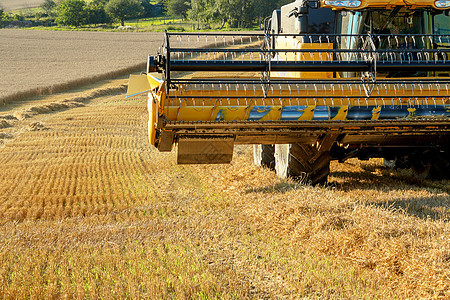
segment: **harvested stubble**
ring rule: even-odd
[[[8,127],[12,126],[5,120],[0,119],[0,129]]]
[[[9,133],[0,132],[0,143],[2,139],[12,139],[13,137],[13,135]]]
[[[41,122],[33,122],[35,123],[30,123],[28,126],[28,130],[33,131],[47,130],[48,128]]]
[[[125,92],[127,87],[126,85],[119,85],[117,86],[97,89],[89,93],[85,93],[81,96],[68,97],[62,100],[56,101],[52,101],[44,104],[37,102],[32,102],[36,104],[29,107],[16,111],[12,117],[13,119],[18,120],[23,120],[31,117],[35,115],[50,113],[62,110],[71,108],[85,106],[84,102],[88,101],[95,98],[105,95],[117,94],[118,93]],[[0,119],[4,116],[0,115]]]
[[[320,298],[324,299],[363,298],[449,298],[450,268],[449,181],[432,182],[413,179],[407,173],[386,171],[378,160],[362,163],[355,161],[333,166],[330,187],[312,187],[277,178],[271,171],[253,166],[249,147],[238,147],[232,165],[204,166],[179,166],[175,164],[175,154],[160,153],[149,147],[147,143],[145,97],[125,101],[121,95],[94,98],[84,106],[49,114],[31,116],[32,121],[42,121],[51,131],[24,131],[0,149],[0,183],[0,298],[7,298],[147,298]]]

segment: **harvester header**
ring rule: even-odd
[[[450,19],[448,10],[442,10],[448,1],[297,1],[277,9],[267,21],[265,33],[238,34],[232,33],[165,33],[162,52],[148,58],[147,74],[131,77],[129,95],[143,91],[149,92],[149,126],[150,142],[161,151],[171,151],[174,145],[178,145],[178,163],[229,163],[232,158],[234,144],[254,144],[255,163],[276,169],[278,175],[307,178],[314,183],[324,182],[329,172],[330,159],[382,157],[420,170],[420,174],[443,176],[450,172],[437,171],[437,165],[449,165],[450,125]],[[438,160],[425,158],[431,152]],[[157,79],[155,73],[162,73],[162,79]]]

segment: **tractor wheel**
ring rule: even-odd
[[[253,145],[253,151],[254,165],[262,167],[266,167],[272,170],[275,168],[274,145]]]
[[[411,169],[413,173],[414,177],[421,179],[430,179],[431,177],[431,172],[432,160],[424,154],[419,156],[419,155],[413,157],[411,161]]]
[[[430,149],[422,152],[416,153],[409,158],[409,163],[413,172],[415,177],[423,179],[436,179],[434,180],[450,179],[450,151],[447,149]]]
[[[447,150],[439,150],[436,152],[432,154],[432,160],[431,160],[429,176],[430,178],[439,180],[446,179],[450,179],[450,152],[447,148]]]
[[[330,158],[328,152],[323,152],[315,161],[311,162],[310,159],[316,155],[317,149],[311,145],[299,144],[284,144],[280,145],[275,145],[275,169],[278,176],[282,178],[291,177],[297,180],[308,182],[314,185],[319,184],[325,184],[330,171]]]
[[[406,160],[405,157],[396,157],[392,160],[384,159],[384,163],[385,167],[392,169],[406,169],[411,168],[411,165],[406,157]]]
[[[396,167],[396,162],[395,158],[394,160],[391,160],[383,159],[384,166],[390,169],[395,169]]]

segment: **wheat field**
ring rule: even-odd
[[[352,160],[344,164],[333,164],[329,186],[314,187],[278,178],[269,170],[252,166],[251,147],[237,147],[231,165],[176,166],[176,153],[160,153],[148,145],[146,131],[147,115],[145,97],[123,99],[127,79],[106,81],[78,90],[9,103],[0,109],[0,299],[22,298],[157,299],[249,299],[295,298],[316,299],[448,299],[450,295],[450,181],[428,181],[415,179],[406,172],[386,170],[378,159],[365,162]]]

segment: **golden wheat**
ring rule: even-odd
[[[148,145],[146,129],[147,115],[144,97],[126,100],[120,94],[123,81],[108,83],[93,90],[54,95],[8,104],[0,114],[11,126],[0,130],[9,136],[0,147],[0,298],[178,298],[321,298],[329,299],[390,298],[448,298],[450,287],[450,236],[449,180],[433,182],[415,179],[406,172],[394,172],[384,168],[378,159],[367,162],[350,161],[344,164],[333,164],[329,187],[313,187],[277,178],[271,171],[252,166],[250,147],[237,147],[232,164],[209,166],[180,166],[175,164],[175,153],[160,153]],[[12,118],[21,112],[30,113],[27,118]],[[58,106],[73,101],[84,106]]]

